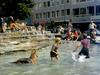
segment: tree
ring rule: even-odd
[[[32,12],[31,12],[34,5],[34,2],[31,0],[0,0],[0,16],[14,16],[15,18],[24,19],[30,16],[31,16]]]

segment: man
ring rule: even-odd
[[[97,27],[95,23],[94,24],[92,20],[91,23],[89,25],[90,32],[90,36],[92,36],[94,31],[95,31],[96,27]]]
[[[95,23],[92,21],[91,22],[89,25],[89,29],[92,31],[97,27]]]
[[[76,49],[72,52],[75,52],[82,44],[82,48],[78,55],[80,57],[82,55],[86,56],[84,57],[86,58],[90,58],[89,51],[90,45],[90,41],[91,40],[87,39],[87,34],[85,32],[83,35],[83,40],[82,38],[81,43],[79,43],[76,47]]]
[[[72,31],[73,26],[70,20],[68,23],[68,31]]]

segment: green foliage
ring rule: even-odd
[[[13,16],[20,19],[24,19],[30,16],[31,16],[31,12],[33,7],[34,7],[34,2],[31,0],[0,0],[0,16]]]

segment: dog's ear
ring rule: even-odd
[[[35,49],[33,49],[31,53],[36,53],[38,51]]]

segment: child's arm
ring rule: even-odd
[[[78,43],[76,47],[75,46],[75,50],[72,51],[74,52],[78,51],[77,50],[81,45],[81,43]]]
[[[36,57],[38,57],[38,55],[36,53]]]
[[[58,52],[52,51],[54,53],[58,55]]]

